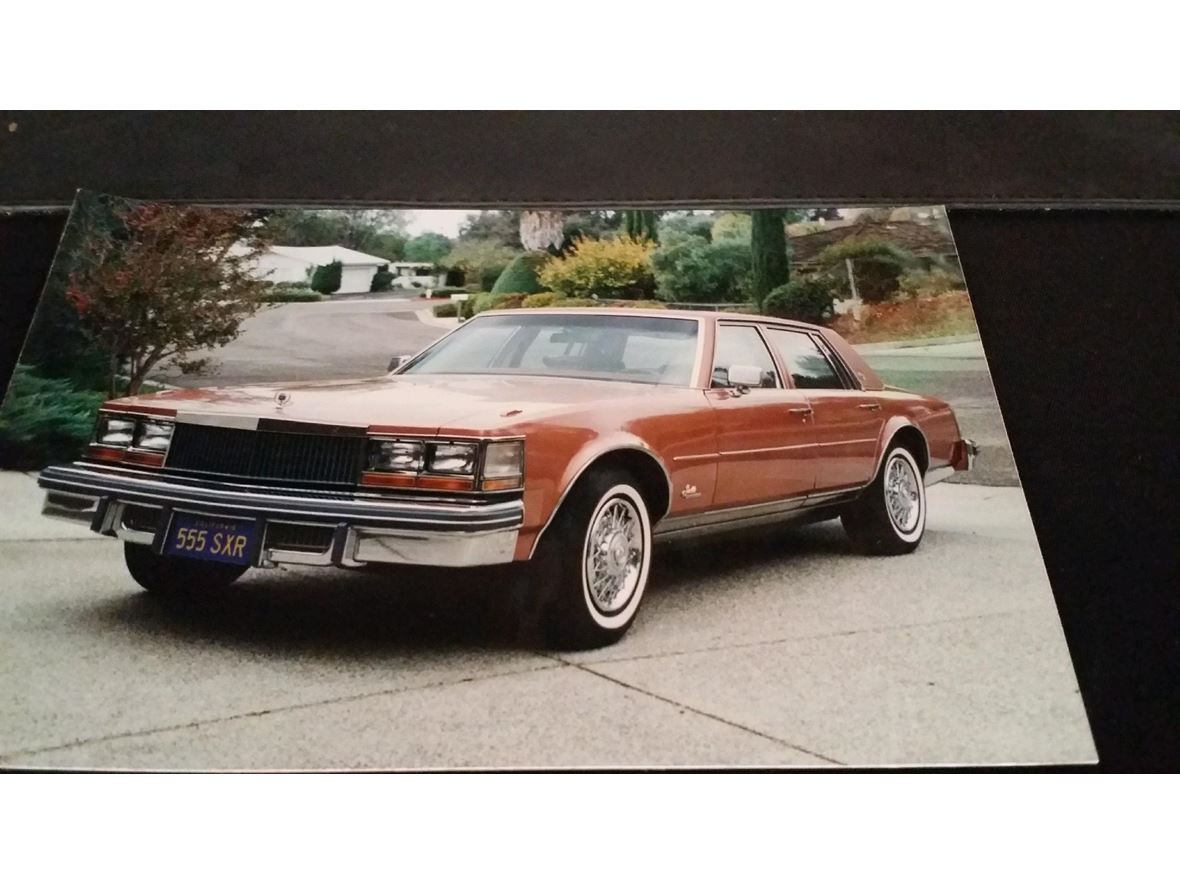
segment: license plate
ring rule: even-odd
[[[239,565],[249,565],[252,559],[255,533],[255,523],[248,521],[237,521],[175,512],[164,548],[165,554]]]

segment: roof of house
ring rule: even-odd
[[[277,245],[270,248],[275,254],[320,265],[338,261],[345,266],[377,266],[391,263],[388,259],[364,253],[338,245],[309,247],[281,246]]]
[[[882,240],[893,243],[917,255],[942,254],[955,252],[953,240],[946,231],[937,226],[908,221],[877,221],[865,220],[842,226],[790,237],[795,263],[805,263],[815,260],[823,249],[852,238]]]

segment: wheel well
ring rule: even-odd
[[[896,443],[906,448],[914,457],[923,475],[927,472],[929,461],[928,447],[924,435],[915,427],[911,425],[900,428],[893,436],[890,441],[890,446]]]
[[[586,469],[582,475],[587,476],[594,470],[609,467],[625,470],[633,476],[648,508],[653,524],[665,515],[671,502],[667,474],[655,457],[638,449],[621,449],[612,451],[598,457]]]

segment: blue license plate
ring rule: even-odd
[[[256,523],[249,521],[239,521],[175,512],[164,548],[165,554],[238,565],[250,565],[253,554]]]

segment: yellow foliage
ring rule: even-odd
[[[626,235],[617,238],[597,240],[579,237],[568,255],[550,259],[538,270],[538,277],[544,286],[567,297],[580,298],[595,296],[601,299],[620,298],[631,299],[648,297],[654,292],[655,282],[651,259],[655,244],[648,240],[636,240]]]

